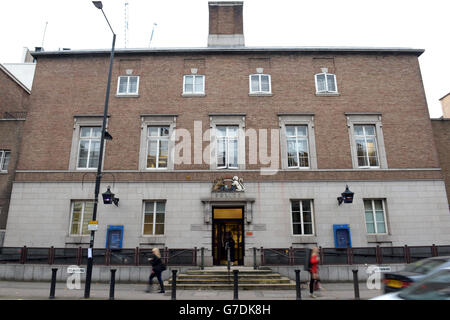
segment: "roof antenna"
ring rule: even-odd
[[[42,41],[41,47],[43,48],[44,47],[44,43],[46,31],[48,23],[48,20],[45,25],[43,36]]]
[[[155,28],[157,25],[157,23],[153,23],[153,26],[151,35],[149,43],[149,48],[151,45],[151,44],[153,37]]]
[[[124,5],[125,9],[124,8],[125,13],[124,22],[124,47],[127,48],[128,42],[128,22],[129,18],[128,7],[128,1],[126,1]]]

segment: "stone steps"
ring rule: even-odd
[[[234,277],[233,270],[239,270],[238,277],[238,286],[239,290],[295,290],[295,282],[286,277],[284,277],[277,273],[275,273],[268,269],[262,270],[256,270],[246,267],[232,267],[230,272],[224,267],[213,267],[202,270],[189,270],[182,274],[177,275],[177,289],[184,290],[233,290],[234,286]],[[172,284],[172,278],[165,283],[169,288]]]

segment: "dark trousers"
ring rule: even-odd
[[[310,272],[310,278],[311,278],[309,287],[310,293],[311,294],[313,294],[314,290],[315,282],[318,281],[313,278],[313,273]]]
[[[161,275],[162,273],[162,271],[153,271],[149,278],[149,284],[151,287],[154,276],[155,277],[157,277],[157,279],[160,285],[161,291],[164,291],[164,286]]]

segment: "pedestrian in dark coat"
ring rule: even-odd
[[[153,248],[152,251],[152,257],[148,259],[150,262],[152,266],[152,272],[149,278],[149,283],[148,287],[147,292],[151,292],[151,287],[153,279],[155,276],[157,278],[160,285],[160,289],[159,293],[163,293],[165,292],[164,288],[164,284],[161,277],[162,273],[166,268],[161,259],[161,255],[159,249],[157,248]]]

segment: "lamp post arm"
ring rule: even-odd
[[[110,27],[111,30],[115,37],[115,34],[109,22],[109,21],[106,16],[102,8],[101,10],[107,22],[109,27]]]

